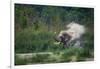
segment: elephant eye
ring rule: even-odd
[[[63,38],[64,40],[64,36],[60,36],[61,41]]]

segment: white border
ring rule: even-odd
[[[65,68],[70,69],[70,68],[73,69],[81,69],[79,68],[83,69],[80,67],[85,67],[85,68],[89,66],[92,67],[90,66],[95,64],[95,62],[86,62],[84,63],[85,62],[80,63],[82,62],[67,63],[61,63],[51,64],[47,64],[33,65],[28,65],[14,66],[14,4],[17,3],[31,4],[44,5],[48,5],[61,6],[65,6],[80,7],[86,7],[95,8],[95,4],[94,6],[93,3],[91,1],[87,2],[86,1],[88,0],[84,0],[84,2],[80,2],[80,0],[77,1],[73,0],[65,1],[67,0],[61,0],[63,1],[59,0],[12,0],[11,5],[11,29],[10,27],[11,31],[11,43],[10,41],[11,45],[11,68],[14,69],[34,69],[32,68],[37,69],[42,69],[40,68],[47,69],[53,69],[51,68],[56,69],[54,68],[61,69],[67,69]]]
[[[47,5],[51,5],[60,6],[58,5],[63,6],[67,6],[80,7],[88,7],[92,8],[96,6],[92,4],[94,3],[91,1],[83,0],[85,1],[77,0],[12,0],[12,3],[20,3],[24,4],[22,3],[27,4],[34,4]]]
[[[11,50],[10,49],[11,55],[10,59],[11,63],[10,61],[10,67],[13,69],[14,67],[14,45],[15,47],[14,42],[14,4],[15,3],[11,2],[11,8],[10,6],[11,10],[11,13],[10,11],[11,17],[10,15],[11,20],[10,23],[11,21],[10,33],[11,33],[10,36],[10,42],[11,40],[10,44],[11,48],[10,46]]]

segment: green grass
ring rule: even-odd
[[[28,28],[16,33],[15,38],[16,39],[15,42],[15,54],[20,53],[18,54],[23,53],[36,53],[36,55],[33,55],[32,58],[28,59],[29,58],[23,58],[25,59],[18,57],[16,54],[15,59],[15,65],[19,65],[32,64],[50,63],[68,62],[84,61],[88,61],[87,60],[92,58],[93,60],[94,56],[94,41],[93,41],[94,39],[93,34],[89,33],[91,32],[86,32],[86,34],[85,34],[83,39],[84,41],[84,48],[77,48],[73,47],[73,46],[68,48],[64,48],[62,44],[58,45],[54,44],[55,40],[54,41],[54,37],[57,35],[53,33],[55,32],[49,32],[45,30],[40,30],[42,31],[38,30],[40,31],[34,30],[33,26],[32,28],[30,28],[32,27]],[[50,52],[54,54],[38,54],[38,52]]]
[[[31,53],[33,54],[32,57],[33,58],[27,58],[23,57],[25,58],[22,57],[18,58],[18,54],[15,58],[16,58],[15,63],[17,65],[32,64],[37,64],[52,63],[56,63],[69,62],[73,62],[86,61],[90,61],[91,58],[93,61],[93,54],[90,54],[94,52],[90,52],[88,53],[85,49],[81,48],[75,48],[71,47],[73,48],[62,50],[63,51],[49,52],[42,52],[42,54],[38,53],[39,52],[35,53]]]

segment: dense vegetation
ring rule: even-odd
[[[33,55],[33,57],[29,59],[22,59],[15,55],[15,63],[16,65],[32,63],[32,64],[39,63],[45,63],[62,62],[81,61],[83,60],[84,61],[88,59],[89,58],[93,58],[94,56],[93,51],[94,53],[94,10],[93,8],[89,8],[73,7],[63,7],[53,6],[35,5],[19,4],[15,4],[15,54],[23,53],[37,53],[37,55],[34,56],[34,54]],[[71,22],[74,21],[83,25],[86,27],[86,32],[83,39],[84,41],[84,48],[75,48],[73,47],[64,49],[62,44],[58,45],[55,45],[54,42],[55,42],[54,38],[61,30],[65,29],[65,25],[66,25],[70,22]],[[40,52],[50,52],[53,54],[38,54]]]

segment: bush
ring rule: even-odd
[[[44,34],[44,31],[40,31],[38,32],[34,30],[35,31],[31,31],[29,30],[31,29],[27,30],[26,29],[18,33],[16,33],[15,38],[16,39],[15,42],[15,52],[18,53],[25,53],[38,52],[50,50],[52,51],[59,48],[56,48],[59,46],[55,46],[54,43],[54,38],[53,38],[55,34],[52,32],[45,32]]]

